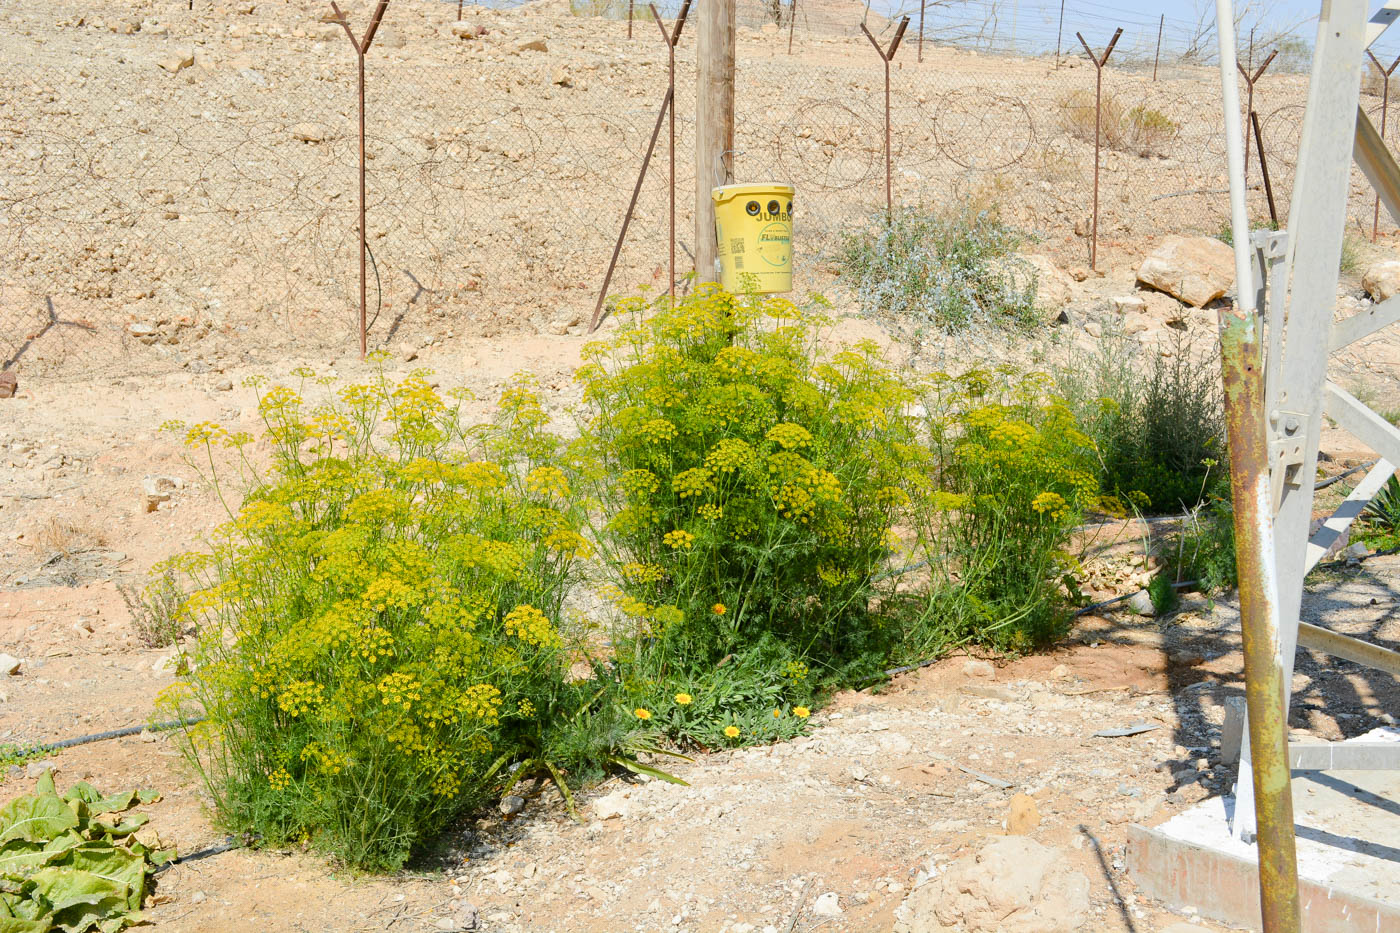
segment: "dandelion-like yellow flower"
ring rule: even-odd
[[[648,720],[652,717],[652,713],[648,710],[644,708],[638,708],[634,710],[634,715],[641,720]]]
[[[810,710],[804,706],[798,706],[793,708],[793,714],[800,718],[807,718],[810,714]]]
[[[723,730],[725,736],[732,739],[740,736],[740,730],[737,726],[730,725]]]
[[[674,696],[674,701],[679,705],[690,705],[693,701],[693,697],[687,693],[679,693]]]
[[[783,714],[782,710],[779,708],[775,708],[772,712],[773,718],[777,719],[781,718]]]
[[[720,616],[724,615],[727,611],[727,607],[722,603],[717,603],[712,606],[712,611],[715,615]]]

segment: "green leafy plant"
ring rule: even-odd
[[[1360,529],[1364,542],[1374,549],[1387,550],[1400,546],[1400,477],[1391,476],[1367,506],[1360,517]]]
[[[1212,469],[1224,456],[1224,417],[1218,377],[1212,361],[1195,352],[1189,338],[1176,331],[1170,357],[1156,355],[1144,362],[1122,334],[1106,334],[1095,353],[1077,355],[1055,370],[1056,383],[1094,443],[1100,462],[1100,485],[1126,508],[1161,513],[1191,509],[1205,498]]]
[[[887,322],[916,341],[937,333],[956,333],[974,325],[1023,328],[1036,323],[1037,279],[1033,268],[1015,255],[1025,238],[1002,221],[995,209],[953,208],[936,212],[913,207],[900,209],[846,235],[836,258],[842,281],[854,291],[864,313]]]
[[[1196,581],[1200,591],[1209,594],[1234,588],[1237,584],[1233,510],[1228,479],[1223,479],[1210,486],[1204,501],[1188,513],[1176,535],[1169,538],[1162,552],[1172,570],[1172,579],[1177,583]]]
[[[547,418],[531,385],[517,381],[504,391],[494,425],[466,425],[459,410],[463,397],[445,401],[418,371],[396,384],[386,379],[341,387],[333,399],[313,406],[287,386],[260,391],[260,408],[274,455],[269,472],[248,475],[249,491],[235,517],[214,534],[210,552],[179,556],[161,568],[190,577],[194,591],[181,611],[203,622],[188,671],[164,700],[182,719],[202,714],[208,719],[182,733],[184,750],[203,776],[223,824],[261,834],[270,843],[304,840],[358,868],[399,867],[419,840],[499,791],[502,759],[541,764],[562,785],[565,772],[587,764],[558,756],[554,732],[592,698],[593,688],[567,677],[572,662],[587,662],[585,633],[565,620],[560,607],[576,561],[587,552],[568,454],[544,428]],[[252,439],[203,423],[180,431],[214,463],[218,446],[241,452]]]
[[[996,371],[973,370],[957,378],[936,377],[925,401],[937,468],[930,488],[917,496],[912,515],[919,550],[927,557],[931,577],[921,618],[911,637],[921,655],[938,645],[976,642],[1011,651],[1026,651],[1061,635],[1069,618],[1062,580],[1076,565],[1067,550],[1072,529],[1099,499],[1092,440],[1079,430],[1070,406],[1051,392],[1052,379],[1046,374],[1022,375],[1007,367]]]
[[[818,682],[840,681],[850,666],[876,666],[892,635],[870,617],[876,576],[889,557],[890,530],[905,506],[909,468],[925,459],[905,410],[913,392],[868,344],[824,358],[815,351],[820,309],[802,309],[783,299],[739,299],[718,290],[702,289],[673,308],[662,307],[628,325],[611,342],[591,345],[579,374],[588,411],[585,433],[594,443],[600,482],[594,486],[606,522],[596,531],[612,580],[609,594],[620,620],[612,639],[619,675],[642,709],[657,697],[698,691],[732,657],[732,669],[767,685],[790,662],[812,665],[815,677],[787,685],[784,703],[805,703]],[[764,702],[766,714],[783,705],[775,694],[729,682],[725,692]],[[707,728],[684,725],[674,731],[702,742],[714,738]]]
[[[77,783],[59,796],[50,771],[40,777],[34,793],[16,798],[0,809],[0,931],[7,933],[114,933],[140,921],[140,909],[155,869],[174,858],[175,852],[143,840],[141,831],[149,817],[125,813],[138,804],[147,804],[159,799],[153,791],[132,791],[105,797],[85,781]]]

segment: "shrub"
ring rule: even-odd
[[[1145,156],[1159,153],[1164,145],[1176,138],[1181,126],[1160,110],[1139,104],[1126,109],[1113,93],[1104,92],[1099,103],[1098,124],[1099,140],[1104,147]],[[1059,102],[1061,126],[1073,136],[1091,144],[1095,141],[1096,123],[1096,98],[1093,90],[1081,89],[1066,94]]]
[[[1061,579],[1074,565],[1066,549],[1072,530],[1098,498],[1092,440],[1078,429],[1069,404],[1047,392],[1052,380],[1041,373],[1022,376],[1007,368],[994,371],[972,371],[956,379],[936,378],[926,404],[937,469],[913,513],[919,547],[929,559],[931,575],[923,618],[911,634],[917,654],[941,644],[977,642],[1010,651],[1024,651],[1062,635],[1068,616]]]
[[[1391,549],[1400,545],[1400,478],[1392,475],[1366,507],[1360,517],[1360,529],[1362,541],[1376,549]]]
[[[204,624],[186,676],[164,700],[178,716],[205,714],[209,719],[184,735],[185,749],[206,782],[221,820],[229,829],[256,832],[272,843],[303,839],[357,868],[395,868],[423,836],[489,796],[505,761],[548,761],[559,725],[578,716],[593,688],[565,682],[569,662],[582,651],[560,619],[561,602],[575,561],[585,553],[572,472],[556,441],[542,430],[546,419],[528,384],[507,389],[494,427],[465,430],[458,411],[417,372],[396,385],[384,380],[341,388],[336,402],[313,407],[285,386],[260,393],[260,408],[273,449],[273,466],[251,487],[236,518],[215,532],[210,553],[182,555],[160,570],[188,574],[198,585],[183,611]],[[252,439],[205,423],[187,430],[188,442],[212,453],[215,444],[244,449]],[[390,431],[382,441],[375,430],[382,421]],[[550,763],[554,775],[573,762]]]
[[[181,609],[187,598],[174,571],[167,571],[159,574],[142,589],[118,583],[118,590],[128,611],[132,626],[142,644],[156,648],[165,647],[176,643],[184,632],[184,619]]]
[[[788,682],[786,692],[763,694],[765,703],[806,700],[818,682],[841,681],[852,666],[872,667],[883,656],[890,638],[870,612],[876,577],[890,555],[890,530],[904,510],[911,469],[921,468],[926,456],[904,411],[914,394],[868,343],[821,359],[814,346],[820,316],[782,299],[745,299],[706,289],[623,330],[609,344],[591,344],[579,374],[603,482],[597,488],[607,520],[598,534],[614,580],[610,595],[624,623],[614,639],[620,666],[640,698],[690,693],[732,656],[731,670],[751,672],[770,686],[782,682],[759,670],[785,672],[789,663],[812,666],[815,675]]]
[[[918,342],[931,333],[956,333],[976,324],[1025,327],[1035,322],[1037,283],[1033,268],[1014,256],[1024,237],[1001,221],[995,210],[954,209],[933,213],[917,208],[902,208],[886,219],[883,214],[871,225],[845,236],[837,260],[840,273],[855,293],[865,314],[883,319]]]
[[[1224,416],[1218,376],[1214,364],[1195,352],[1190,340],[1177,331],[1170,357],[1154,356],[1144,363],[1122,334],[1106,334],[1095,353],[1076,355],[1056,370],[1056,383],[1099,451],[1101,486],[1129,506],[1159,513],[1193,508],[1207,497],[1210,472],[1224,457]]]

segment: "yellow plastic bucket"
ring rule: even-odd
[[[779,293],[792,291],[792,203],[794,188],[789,185],[768,183],[724,186],[712,189],[716,217],[717,253],[721,266],[721,283],[725,290],[736,293]]]

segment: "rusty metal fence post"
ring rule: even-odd
[[[1268,167],[1265,148],[1260,123],[1257,112],[1251,111],[1250,118],[1259,159],[1262,178],[1272,225],[1277,228],[1279,224],[1277,208]]]
[[[1154,57],[1154,64],[1152,81],[1155,83],[1158,78],[1158,70],[1164,26],[1165,15],[1161,14],[1159,21],[1159,33],[1157,38],[1156,49]]]
[[[363,360],[367,354],[367,256],[368,250],[366,224],[366,132],[365,57],[384,16],[389,0],[379,0],[366,31],[361,39],[356,39],[346,16],[339,8],[334,0],[330,4],[336,18],[336,22],[343,27],[357,55],[358,73],[359,185],[360,310],[359,317],[360,355]]]
[[[1094,163],[1091,231],[1090,270],[1096,270],[1097,248],[1097,234],[1099,211],[1099,185],[1101,149],[1102,95],[1102,77],[1104,67],[1123,31],[1120,26],[1115,32],[1101,56],[1095,54],[1080,32],[1076,32],[1076,36],[1080,41],[1096,70]]]
[[[676,275],[676,141],[675,94],[675,49],[678,42],[691,5],[691,0],[684,0],[672,30],[668,35],[654,4],[648,4],[668,49],[668,96],[671,102],[669,109],[669,139],[668,143],[669,165],[668,188],[669,230],[668,234],[669,256],[669,268],[668,289],[671,305],[675,303]]]
[[[920,0],[920,8],[919,29],[917,51],[917,62],[922,64],[923,58],[923,50],[925,30],[926,0]]]
[[[1275,49],[1266,58],[1257,69],[1252,71],[1236,62],[1236,66],[1245,81],[1247,90],[1246,119],[1246,131],[1244,135],[1244,165],[1245,177],[1247,182],[1250,152],[1250,135],[1248,131],[1248,124],[1254,111],[1253,104],[1255,84],[1263,76],[1267,69],[1278,53]]]
[[[882,48],[863,22],[859,26],[882,59],[884,71],[884,157],[885,161],[886,217],[888,223],[892,218],[892,165],[891,142],[891,83],[890,64],[900,45],[910,18],[906,15],[902,19],[887,50]]]
[[[1368,48],[1367,54],[1382,76],[1382,106],[1380,132],[1382,139],[1385,137],[1388,113],[1388,91],[1390,78],[1400,64],[1400,57],[1399,55],[1388,69],[1384,67]],[[1380,199],[1378,194],[1374,202],[1373,219],[1372,242],[1376,241],[1378,234],[1378,226]]]
[[[1222,377],[1230,459],[1249,732],[1256,817],[1263,928],[1271,933],[1290,933],[1301,929],[1290,771],[1288,754],[1273,534],[1273,502],[1270,487],[1264,380],[1256,315],[1246,307],[1220,311]]]

